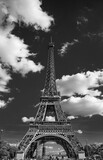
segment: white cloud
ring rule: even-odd
[[[9,81],[10,79],[11,81],[11,78],[9,74],[7,73],[6,69],[2,68],[1,63],[0,65],[0,92],[9,92],[9,90],[6,86]]]
[[[17,37],[13,35],[9,34],[6,35],[6,32],[3,32],[1,29],[0,32],[0,63],[1,61],[0,68],[0,91],[1,93],[2,91],[1,96],[3,92],[8,92],[11,90],[7,88],[7,86],[8,82],[12,79],[10,74],[9,72],[9,68],[13,68],[12,69],[13,72],[17,72],[23,75],[23,77],[24,75],[31,71],[34,72],[40,71],[39,72],[43,69],[43,67],[40,63],[36,64],[31,60],[29,58],[30,54],[31,56],[35,54],[33,54],[29,52],[28,47],[26,44],[24,44],[23,40],[21,40]],[[7,104],[11,102],[9,99],[7,102],[1,99],[0,104],[0,108],[7,106]]]
[[[80,25],[88,23],[88,18],[83,16],[80,16],[79,18],[78,16],[77,25]]]
[[[78,118],[77,116],[71,116],[73,115],[69,116],[66,118],[70,120]]]
[[[55,121],[55,117],[50,116],[46,116],[46,121]]]
[[[76,94],[74,93],[77,93],[83,95],[90,94],[88,95],[96,96],[100,96],[101,92],[98,90],[92,90],[99,86],[103,85],[103,71],[97,71],[91,72],[89,71],[85,73],[78,73],[74,75],[66,75],[61,78],[62,79],[57,79],[57,87],[58,89],[61,93],[61,95],[66,96],[71,96]]]
[[[35,118],[33,117],[28,118],[26,117],[22,117],[22,121],[25,123],[28,122],[32,122],[30,121],[34,122],[35,120]]]
[[[7,85],[10,79],[11,80],[11,76],[8,74],[7,70],[3,68],[2,67],[0,63],[0,92],[1,92],[1,95],[2,95],[2,93],[8,93],[10,90],[7,88]],[[13,100],[13,98],[8,98],[7,102],[5,100],[0,100],[0,108],[2,109],[2,108],[5,108],[8,103],[10,103]],[[2,97],[2,96],[1,97]]]
[[[8,100],[6,101],[4,100],[0,100],[0,109],[2,109],[6,107],[14,98],[10,98],[12,97],[8,98]]]
[[[43,66],[39,63],[37,65],[32,61],[27,58],[30,56],[31,54],[31,56],[35,54],[30,53],[28,49],[28,46],[25,44],[24,44],[23,40],[21,40],[17,37],[13,35],[9,35],[9,37],[4,35],[5,34],[1,34],[0,39],[0,56],[2,63],[3,63],[7,66],[13,67],[12,68],[14,72],[18,72],[22,74],[23,75],[27,74],[30,71],[34,72],[41,71],[42,68],[43,70]]]
[[[22,21],[28,25],[30,24],[35,26],[36,24],[36,28],[34,29],[42,29],[46,31],[47,31],[50,26],[53,19],[50,15],[49,17],[48,14],[42,10],[41,5],[42,4],[41,1],[37,0],[0,0],[0,58],[3,64],[4,63],[7,67],[7,65],[13,68],[13,69],[16,73],[17,71],[24,75],[30,71],[36,72],[41,70],[43,67],[40,63],[36,64],[31,60],[30,61],[29,56],[33,56],[34,54],[29,52],[28,47],[28,45],[24,44],[24,41],[17,37],[11,34],[11,32],[14,28],[15,27],[14,22],[21,21]]]
[[[68,98],[63,100],[61,103],[63,110],[68,113],[68,114],[72,116],[69,118],[73,118],[78,116],[82,116],[86,117],[87,116],[91,116],[97,114],[98,114],[103,116],[103,103],[102,94],[96,87],[98,88],[102,86],[103,86],[103,71],[101,70],[102,71],[97,71],[91,72],[89,71],[85,73],[78,73],[74,75],[68,75],[64,76],[60,79],[57,80],[57,86],[59,91],[60,91],[62,96],[66,96],[70,98]],[[79,96],[79,95],[83,95],[81,96],[83,97]],[[77,97],[76,94],[78,94],[78,95]]]
[[[0,108],[4,108],[6,106],[6,102],[4,100],[0,100]]]
[[[80,134],[84,133],[83,132],[82,130],[77,130],[76,132]]]
[[[15,22],[23,22],[27,25],[31,25],[35,27],[34,28],[38,30],[39,29],[46,31],[48,31],[51,24],[54,20],[52,16],[50,16],[45,12],[43,11],[41,7],[42,3],[40,0],[0,0],[0,64],[0,92],[7,92],[10,90],[6,87],[10,79],[11,81],[11,76],[9,72],[9,67],[10,69],[11,67],[13,72],[17,72],[23,75],[24,77],[29,71],[36,72],[40,72],[43,68],[43,67],[40,63],[36,64],[34,61],[29,59],[29,56],[34,56],[35,54],[29,52],[28,45],[24,44],[24,41],[14,35],[11,34],[15,26]],[[7,102],[6,102],[2,100],[0,102],[0,108],[2,108],[6,106],[10,101],[10,99],[9,98]],[[6,68],[2,68],[2,67],[2,66]]]
[[[103,32],[101,31],[97,31],[99,32],[88,32],[84,34],[83,35],[84,39],[85,37],[89,37],[87,38],[91,41],[96,41],[97,40],[98,42],[98,37],[102,42],[103,36]]]
[[[9,145],[14,147],[18,147],[19,143],[20,142],[16,143],[9,143]]]
[[[40,0],[0,0],[0,13],[1,25],[3,21],[3,19],[5,16],[6,14],[7,18],[8,19],[6,19],[8,23],[14,23],[12,22],[22,21],[28,25],[29,24],[30,24],[34,25],[35,29],[39,29],[41,28],[41,29],[46,31],[50,27],[51,23],[53,20],[52,16],[50,16],[45,12],[43,11],[41,7],[42,3]]]
[[[71,48],[73,46],[77,43],[79,43],[79,40],[77,39],[75,39],[71,42],[67,42],[63,43],[61,49],[57,50],[59,51],[59,55],[61,56],[65,56],[63,55],[68,52]]]
[[[77,25],[81,25],[82,23],[81,22],[77,20]]]
[[[65,42],[67,43],[64,43],[59,51],[59,55],[63,56],[68,50],[68,47],[70,43],[69,42]]]
[[[61,104],[64,111],[69,113],[70,115],[77,116],[82,116],[86,117],[87,116],[91,116],[97,114],[102,115],[103,117],[103,100],[100,99],[89,95],[86,96],[82,98],[80,97],[76,97],[72,96],[68,99],[63,100]]]

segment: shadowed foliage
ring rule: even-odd
[[[9,146],[11,145],[5,141],[0,141],[0,159],[1,159],[7,160],[9,158],[10,159],[14,158],[16,154],[17,148],[13,146]]]

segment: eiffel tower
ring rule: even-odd
[[[63,147],[68,158],[72,158],[77,159],[78,155],[78,152],[82,150],[82,146],[81,144],[76,137],[74,132],[70,123],[67,119],[61,107],[61,97],[59,92],[57,91],[55,74],[54,55],[54,44],[51,39],[51,41],[48,46],[48,54],[47,67],[45,83],[40,100],[39,107],[34,122],[30,122],[29,127],[29,129],[19,144],[18,148],[17,159],[23,159],[36,157],[37,159],[39,155],[39,150],[40,144],[42,147],[42,157],[46,156],[45,155],[46,150],[45,143],[49,141],[51,141],[55,142]]]

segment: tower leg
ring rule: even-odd
[[[43,141],[42,154],[42,158],[44,158],[46,152],[45,148],[46,150],[45,146],[45,142]]]
[[[39,149],[40,141],[38,139],[37,143],[36,154],[36,158],[40,157],[39,156]]]

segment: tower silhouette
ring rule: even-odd
[[[71,157],[76,159],[80,150],[82,150],[82,146],[81,144],[76,137],[74,132],[70,123],[67,119],[61,107],[61,97],[59,92],[57,91],[55,74],[54,55],[54,44],[51,39],[51,41],[48,46],[48,55],[47,66],[45,83],[40,100],[39,107],[37,113],[35,117],[35,121],[34,122],[30,122],[29,129],[21,141],[18,147],[18,151],[17,156],[19,160],[21,157],[21,155],[23,159],[35,157],[37,158],[39,156],[40,145],[42,145],[43,146],[42,151],[42,155],[45,156],[45,143],[49,141],[53,141],[61,145],[64,149],[68,157]]]

